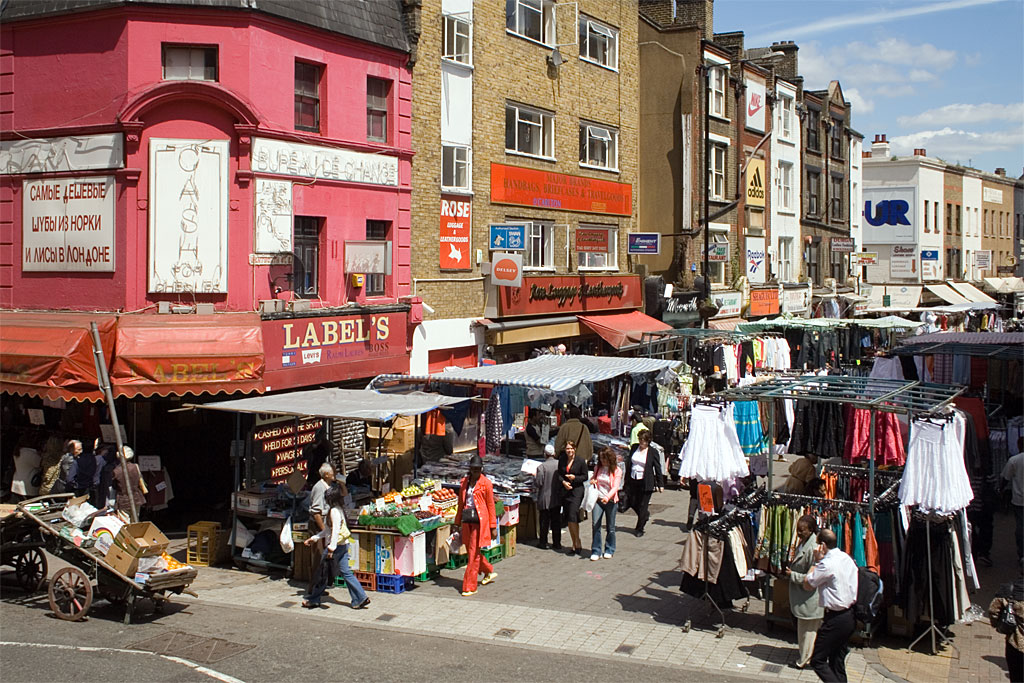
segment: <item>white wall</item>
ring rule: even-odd
[[[793,115],[792,134],[790,138],[782,138],[781,107],[775,106],[771,143],[771,171],[773,194],[771,202],[770,231],[771,243],[770,250],[773,255],[773,264],[777,261],[779,254],[779,238],[792,238],[793,276],[790,281],[798,281],[802,268],[801,255],[803,247],[800,235],[801,182],[802,172],[800,149],[800,121],[794,108]],[[779,160],[793,164],[792,205],[791,210],[782,210],[780,201],[781,179],[778,170]],[[796,104],[796,88],[782,81],[776,81],[776,93],[790,96]],[[774,273],[782,277],[777,269]]]
[[[862,140],[853,137],[850,142],[849,152],[850,166],[850,181],[849,198],[850,234],[855,244],[855,251],[860,251],[862,235],[863,199],[863,177],[862,154]]]
[[[929,210],[934,218],[935,213],[934,204],[938,202],[940,223],[944,218],[944,172],[938,168],[922,165],[919,172],[918,201],[921,217],[919,233],[919,250],[939,250],[938,270],[939,280],[949,277],[945,272],[945,259],[943,242],[944,238],[942,230],[937,230],[933,221],[931,233],[924,233],[923,206],[925,199],[929,201]]]
[[[477,318],[460,318],[458,319],[428,320],[417,326],[413,332],[412,351],[410,355],[410,374],[427,374],[429,350],[448,349],[476,346],[480,358],[485,338],[484,327],[473,325]]]
[[[982,206],[982,182],[980,177],[965,175],[963,179],[963,191],[962,195],[964,216],[963,221],[961,262],[966,271],[968,280],[975,280],[983,275],[974,269],[973,261],[975,252],[982,248],[981,236]],[[949,273],[946,277],[959,279],[962,273]]]

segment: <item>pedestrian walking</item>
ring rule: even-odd
[[[805,577],[804,588],[808,590],[817,589],[820,603],[824,610],[822,623],[817,632],[810,663],[811,667],[823,682],[847,682],[845,659],[848,653],[848,641],[855,631],[856,623],[854,612],[858,587],[858,573],[857,566],[849,555],[837,548],[837,536],[832,530],[824,529],[817,534],[818,544],[813,554],[815,562]]]
[[[556,453],[560,454],[564,451],[566,443],[570,441],[573,443],[578,456],[586,463],[593,457],[593,448],[589,426],[582,421],[582,414],[580,408],[574,405],[569,405],[566,409],[567,419],[558,430],[554,445]]]
[[[999,633],[1005,635],[1005,656],[1010,681],[1016,683],[1024,680],[1024,571],[1020,571],[1015,582],[1002,585],[997,592],[989,607],[990,621]]]
[[[626,490],[630,507],[634,509],[637,515],[637,520],[635,531],[637,537],[642,537],[645,533],[644,528],[650,517],[649,504],[651,496],[658,486],[661,476],[660,463],[656,452],[650,447],[651,441],[651,432],[645,429],[638,433],[638,443],[632,448],[627,466],[629,474],[626,480]]]
[[[75,492],[76,488],[78,461],[82,454],[83,450],[82,442],[75,439],[70,439],[64,442],[64,451],[60,463],[60,470],[57,481],[50,490],[53,493]]]
[[[134,461],[134,450],[127,446],[123,447],[124,458],[127,465],[127,473],[120,463],[113,469],[113,485],[116,492],[116,510],[128,513],[132,510],[129,499],[128,491],[130,486],[134,502],[134,510],[133,519],[138,520],[140,510],[145,501],[145,496],[148,490],[143,480],[139,466]]]
[[[462,541],[468,552],[468,562],[464,573],[462,595],[467,596],[474,595],[477,591],[478,573],[486,574],[480,583],[486,585],[496,579],[497,575],[489,561],[483,556],[481,549],[490,545],[492,529],[496,527],[493,486],[489,479],[482,474],[483,462],[479,455],[475,455],[470,459],[468,474],[461,481],[458,497],[458,506],[454,525],[460,528]]]
[[[1011,502],[1015,517],[1014,532],[1017,550],[1017,563],[1024,561],[1024,435],[1018,439],[1017,448],[1017,453],[1008,459],[1001,474],[1003,486],[1011,488]]]
[[[339,573],[344,580],[350,596],[350,606],[354,609],[362,609],[369,606],[370,600],[349,565],[348,544],[351,534],[347,526],[342,509],[342,502],[344,498],[344,489],[338,482],[332,482],[326,491],[324,497],[327,513],[325,519],[325,527],[319,532],[305,541],[307,547],[323,541],[327,542],[303,600],[302,606],[308,608],[319,607],[329,585],[333,584]]]
[[[597,490],[598,498],[592,512],[592,533],[591,560],[595,561],[601,558],[611,559],[615,552],[615,522],[618,503],[618,493],[621,475],[614,450],[606,446],[598,455],[598,462],[590,482]],[[606,527],[605,542],[602,549],[601,534],[602,518]]]
[[[555,451],[553,446],[549,444],[544,447],[545,459],[535,474],[534,485],[535,502],[538,509],[540,538],[537,548],[548,549],[548,533],[550,528],[552,539],[552,547],[556,550],[561,550],[561,523],[560,514],[564,489],[557,478],[558,468],[558,460],[555,456]]]
[[[809,665],[815,642],[816,633],[822,622],[823,610],[815,590],[805,588],[804,583],[807,573],[815,563],[814,556],[817,540],[815,536],[818,531],[817,522],[812,515],[803,515],[797,522],[798,549],[794,558],[785,571],[785,575],[789,580],[789,599],[791,611],[797,622],[797,636],[799,652],[798,661],[793,666],[798,669],[804,669]]]
[[[579,533],[580,511],[584,491],[584,487],[588,477],[588,470],[586,461],[577,449],[575,441],[569,440],[565,444],[558,462],[558,476],[563,489],[562,496],[562,516],[560,523],[567,526],[571,539],[572,549],[566,552],[570,555],[575,555],[581,552],[582,546]]]

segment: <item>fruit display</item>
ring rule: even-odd
[[[167,571],[172,571],[180,569],[190,568],[190,565],[181,562],[175,559],[170,555],[165,552],[160,555],[167,565]]]
[[[418,496],[422,495],[426,491],[418,485],[411,485],[404,488],[401,492],[402,498],[409,498]]]

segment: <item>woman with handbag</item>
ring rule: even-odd
[[[468,554],[468,562],[464,574],[462,596],[473,596],[477,591],[478,574],[482,571],[485,575],[480,583],[485,586],[498,577],[489,561],[483,556],[481,549],[490,545],[492,529],[496,527],[493,486],[489,479],[482,474],[483,462],[479,455],[474,455],[469,462],[468,475],[462,479],[458,496],[458,505],[454,525],[461,529],[461,537]]]
[[[598,453],[598,462],[590,482],[591,488],[597,492],[597,499],[592,512],[592,534],[591,561],[596,561],[602,557],[611,559],[615,551],[615,522],[618,500],[618,492],[621,475],[614,450],[607,446]],[[602,551],[601,536],[601,527],[602,517],[605,521],[606,529],[605,543]]]
[[[571,440],[565,442],[564,449],[559,457],[558,474],[559,481],[564,489],[562,504],[562,523],[567,525],[572,542],[572,548],[566,553],[573,556],[583,551],[579,533],[579,524],[581,516],[581,505],[583,501],[584,487],[588,478],[588,469],[585,459],[577,451],[575,442]]]
[[[1024,570],[1013,583],[1001,585],[989,607],[990,621],[999,633],[1005,635],[1005,655],[1010,682],[1024,681]]]
[[[349,565],[348,550],[348,541],[351,535],[346,523],[342,509],[344,490],[338,482],[333,482],[324,494],[325,504],[328,508],[325,527],[318,533],[304,541],[307,547],[324,538],[329,540],[321,556],[321,560],[314,572],[302,604],[306,608],[319,607],[329,585],[333,585],[335,577],[340,573],[344,580],[351,599],[350,606],[354,609],[362,609],[369,606],[370,600]]]
[[[644,528],[649,518],[649,502],[652,494],[658,487],[662,473],[658,456],[654,449],[650,447],[651,439],[650,430],[641,430],[638,436],[639,441],[631,450],[630,457],[626,464],[628,473],[626,487],[630,505],[637,512],[637,521],[635,531],[636,537],[642,537],[644,533]]]

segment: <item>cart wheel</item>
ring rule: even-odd
[[[50,582],[49,591],[49,602],[52,612],[60,619],[71,621],[78,621],[84,618],[88,612],[92,602],[93,590],[89,578],[79,569],[72,567],[65,567],[57,571]]]
[[[44,553],[38,549],[29,549],[15,558],[14,565],[16,578],[20,586],[29,593],[35,593],[40,587],[48,572],[48,564]]]

